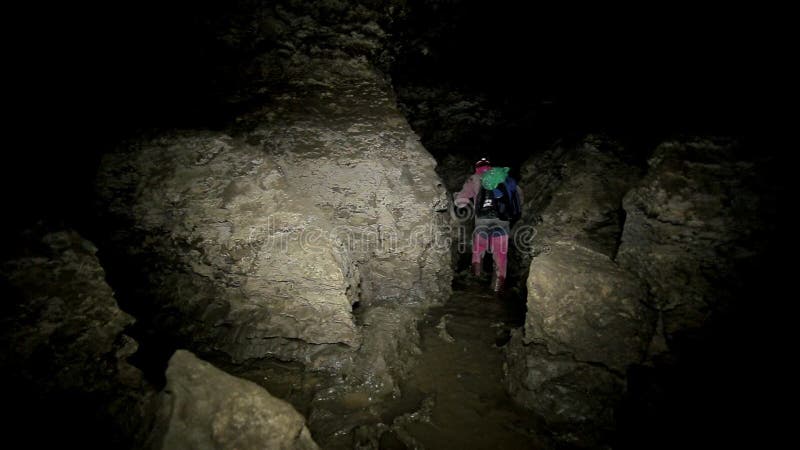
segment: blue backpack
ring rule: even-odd
[[[518,219],[521,215],[521,207],[518,194],[516,181],[511,177],[507,177],[504,182],[499,184],[494,190],[488,190],[481,187],[477,197],[476,207],[476,216],[479,218],[494,218],[505,221],[512,221]]]

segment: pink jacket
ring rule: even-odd
[[[454,202],[459,207],[464,207],[468,205],[471,199],[475,203],[481,186],[480,182],[481,178],[481,174],[477,173],[474,173],[467,178],[460,192],[456,194]]]

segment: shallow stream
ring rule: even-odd
[[[503,347],[508,340],[511,328],[521,327],[525,312],[523,300],[512,295],[496,296],[485,284],[470,280],[455,287],[453,294],[444,305],[431,308],[419,325],[421,354],[417,355],[417,363],[407,377],[399,381],[400,395],[387,399],[377,400],[362,392],[353,392],[321,399],[319,392],[330,389],[332,380],[321,374],[305,372],[298,366],[287,365],[253,366],[249,368],[228,369],[237,375],[259,383],[275,395],[289,401],[306,416],[314,439],[324,449],[533,449],[547,447],[544,439],[536,435],[537,424],[532,414],[516,406],[506,393],[503,380]]]

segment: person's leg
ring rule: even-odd
[[[508,235],[504,233],[502,234],[493,233],[490,239],[490,246],[494,261],[495,281],[492,287],[496,291],[500,291],[504,290],[507,267],[508,239]]]
[[[481,230],[476,229],[473,235],[472,258],[472,272],[476,277],[481,275],[482,264],[483,258],[489,246],[489,239],[487,234]]]

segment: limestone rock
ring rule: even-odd
[[[700,328],[715,311],[723,311],[747,278],[744,268],[761,253],[771,233],[769,219],[776,207],[771,202],[774,197],[764,186],[763,170],[760,161],[738,155],[735,143],[702,139],[668,142],[660,145],[649,162],[650,168],[646,177],[623,199],[627,217],[618,258],[620,264],[646,281],[652,292],[652,305],[662,313],[664,333],[668,336]]]
[[[565,243],[555,243],[550,252],[536,257],[531,267],[528,283],[527,317],[525,323],[525,343],[534,342],[545,345],[552,354],[569,354],[578,361],[601,364],[623,374],[626,367],[642,360],[651,338],[656,316],[645,306],[646,288],[637,278],[619,267],[607,256],[573,244]]]
[[[546,422],[548,430],[562,443],[568,443],[578,448],[596,448],[600,443],[605,441],[614,429],[614,414],[624,388],[624,379],[601,367],[550,354],[545,347],[534,344],[525,345],[520,331],[514,331],[510,343],[506,346],[507,362],[504,367],[508,391],[514,394],[515,401],[537,413]]]
[[[632,162],[625,149],[615,142],[598,136],[589,136],[575,148],[557,147],[543,152],[532,157],[522,165],[520,185],[525,187],[525,202],[519,226],[534,225],[537,229],[534,246],[541,249],[554,240],[569,240],[611,257],[615,255],[623,225],[622,198],[641,176],[641,170]]]
[[[0,370],[7,392],[3,397],[12,409],[18,407],[16,420],[27,421],[51,420],[63,423],[69,433],[85,433],[84,428],[99,429],[92,437],[107,445],[113,441],[123,445],[130,444],[146,421],[145,413],[149,392],[143,381],[141,372],[127,362],[127,358],[137,350],[136,342],[124,334],[124,329],[135,320],[119,308],[95,254],[95,246],[73,231],[42,232],[29,231],[12,245],[17,249],[0,266],[0,276],[4,306],[0,318]],[[26,417],[26,408],[36,407],[35,418]],[[41,435],[32,439],[51,439],[53,436]],[[81,442],[90,442],[88,437],[80,436]],[[73,438],[63,434],[62,439],[69,441]],[[29,423],[22,423],[19,428],[28,427]]]
[[[160,396],[160,407],[157,421],[148,447],[156,449],[318,449],[305,425],[305,419],[288,403],[274,397],[261,387],[251,382],[231,376],[184,350],[177,350],[170,360],[167,372],[167,384]]]
[[[446,193],[434,170],[435,160],[427,153],[394,105],[389,84],[364,60],[310,58],[295,56],[290,86],[265,109],[240,117],[241,128],[228,132],[182,131],[131,144],[104,158],[97,183],[107,224],[110,260],[125,261],[141,276],[129,286],[138,290],[156,312],[171,317],[170,327],[193,343],[195,350],[222,351],[237,360],[269,356],[304,362],[310,367],[336,367],[363,343],[351,310],[356,301],[364,308],[378,302],[428,304],[444,299],[450,290],[450,251],[447,241]]]
[[[523,217],[513,230],[518,251],[521,237],[529,237],[527,253],[517,253],[521,267],[517,276],[527,280],[527,310],[523,334],[517,333],[506,347],[508,388],[514,399],[535,411],[552,429],[558,441],[581,447],[595,447],[605,441],[613,430],[615,409],[623,394],[627,367],[644,360],[658,317],[646,306],[647,288],[637,277],[620,267],[614,260],[623,226],[622,198],[640,176],[640,171],[623,148],[612,141],[590,136],[575,148],[558,147],[538,154],[522,166],[520,184],[526,187]]]
[[[28,376],[54,388],[98,390],[112,382],[118,363],[114,353],[125,343],[121,337],[124,328],[134,322],[133,318],[119,309],[110,288],[105,281],[105,273],[95,257],[96,247],[71,230],[45,234],[39,243],[41,247],[27,255],[3,263],[2,274],[12,289],[12,297],[5,300],[12,303],[13,314],[4,318],[3,331],[4,363],[15,363],[26,371]]]
[[[660,144],[650,159],[646,174],[642,177],[622,151],[585,145],[580,151],[554,150],[532,159],[523,172],[533,185],[526,193],[524,224],[536,224],[539,250],[532,253],[528,283],[528,310],[524,331],[507,346],[509,387],[514,397],[537,410],[547,422],[575,423],[576,438],[594,440],[592,429],[579,424],[595,422],[597,431],[614,429],[609,411],[618,408],[625,374],[637,364],[659,365],[676,361],[674,344],[679,336],[701,336],[710,318],[742,300],[736,291],[748,285],[747,269],[757,265],[770,237],[776,197],[764,175],[770,161],[746,156],[734,142],[709,139],[688,139]],[[539,406],[549,395],[562,409]],[[608,173],[615,181],[603,179]]]

